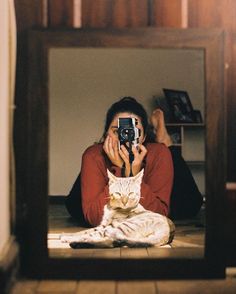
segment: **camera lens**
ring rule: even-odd
[[[125,128],[121,130],[120,135],[120,139],[123,141],[133,141],[134,139],[134,130],[130,128]]]

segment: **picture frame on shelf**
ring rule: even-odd
[[[191,101],[187,92],[186,91],[176,90],[169,89],[163,88],[163,90],[171,111],[172,112],[173,122],[178,123],[194,123],[196,122],[194,110]]]
[[[202,115],[201,114],[200,110],[194,110],[194,115],[196,124],[197,123],[203,123]]]
[[[156,108],[158,108],[162,110],[164,115],[164,119],[166,123],[169,123],[174,120],[173,119],[172,113],[167,100],[166,97],[160,96],[153,96],[155,107]]]

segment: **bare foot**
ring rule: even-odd
[[[156,133],[156,140],[158,143],[162,143],[166,145],[168,147],[172,145],[173,143],[170,136],[169,135],[165,126],[164,115],[162,110],[160,109],[155,109],[152,114],[150,119]]]

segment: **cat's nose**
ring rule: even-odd
[[[122,202],[125,206],[127,204],[128,200],[128,196],[123,196],[122,198]]]

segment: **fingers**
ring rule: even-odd
[[[115,153],[114,155],[113,141],[111,137],[109,135],[108,140],[108,152],[113,159],[114,157]]]
[[[130,172],[129,173],[130,169],[129,153],[127,149],[124,145],[121,145],[120,150],[118,147],[118,141],[115,140],[108,135],[105,140],[104,143],[103,148],[105,152],[111,161],[117,166],[122,167],[124,162],[125,163],[126,171],[125,170],[126,176],[129,176]],[[142,145],[139,145],[139,149],[138,149],[134,146],[132,146],[132,150],[134,157],[133,163],[132,164],[133,168],[132,168],[134,176],[139,171],[142,165],[142,162],[147,153],[147,149]]]
[[[105,140],[104,143],[103,148],[108,157],[114,165],[119,166],[117,167],[122,167],[123,163],[123,161],[120,156],[118,150],[118,142],[108,135]]]
[[[136,146],[132,145],[132,151],[134,155],[134,159],[135,158],[139,156],[139,151]]]
[[[117,140],[113,140],[113,147],[115,156],[119,156],[119,151],[118,144],[119,144]]]
[[[109,136],[107,136],[104,142],[103,147],[103,149],[107,155],[108,153],[108,140]]]
[[[140,145],[140,151],[142,152],[139,153],[143,159],[146,155],[147,153],[147,150],[145,146],[144,145]]]
[[[140,144],[139,146],[139,150],[134,146],[132,146],[132,151],[134,155],[134,158],[141,162],[142,162],[147,153],[147,148],[146,150],[145,146]]]
[[[105,140],[104,143],[103,148],[107,155],[111,155],[113,153],[112,148],[112,144],[111,137],[108,135]]]
[[[147,153],[147,149],[143,145],[139,145],[139,151],[133,144],[132,149],[132,151],[134,155],[134,160],[139,162],[143,160]],[[122,145],[119,151],[119,153],[121,157],[124,161],[128,163],[129,161],[129,153],[127,149],[126,149],[124,145]]]

